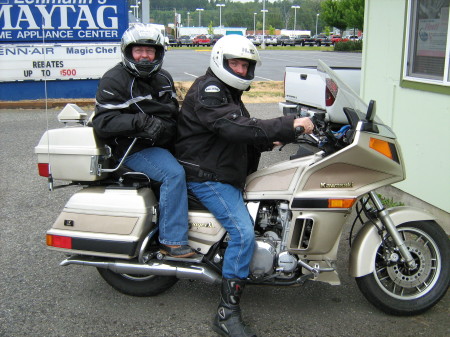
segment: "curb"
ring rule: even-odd
[[[60,108],[64,107],[67,103],[72,103],[76,104],[81,107],[85,107],[90,106],[94,107],[95,103],[95,98],[87,98],[85,99],[47,99],[49,100],[42,99],[34,100],[12,101],[0,101],[0,109],[35,109],[56,108]]]

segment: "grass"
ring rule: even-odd
[[[251,91],[245,91],[242,96],[243,103],[276,103],[280,102],[284,100],[283,81],[254,81],[251,86]],[[178,99],[182,101],[193,82],[189,81],[190,82],[175,82],[176,91],[177,93]]]
[[[398,206],[402,206],[406,205],[402,202],[398,202],[393,200],[395,199],[387,197],[386,197],[380,194],[377,194],[377,195],[380,199],[382,203],[385,207],[386,208],[396,207]]]

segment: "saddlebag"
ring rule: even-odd
[[[157,201],[151,189],[146,187],[89,186],[75,193],[66,204],[63,210],[47,234],[47,245],[49,249],[61,251],[71,254],[76,254],[131,259],[137,255],[140,243],[156,221],[156,209]]]

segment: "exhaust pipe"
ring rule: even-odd
[[[83,257],[78,256],[76,257],[70,257],[64,260],[59,264],[62,266],[72,265],[70,264],[89,266],[100,268],[108,269],[116,273],[123,274],[153,275],[164,276],[174,276],[180,279],[187,279],[204,281],[210,283],[221,284],[221,276],[211,269],[203,265],[194,265],[194,264],[182,266],[177,263],[157,262],[151,262],[147,264],[143,264],[124,261],[113,261],[97,259],[97,260],[89,258],[84,259]]]

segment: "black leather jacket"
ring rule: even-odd
[[[209,68],[205,75],[197,79],[189,90],[182,105],[178,123],[178,133],[176,145],[176,157],[184,167],[188,181],[217,181],[230,184],[243,190],[247,175],[254,172],[257,168],[261,151],[271,150],[274,141],[291,142],[296,138],[293,126],[293,116],[282,117],[266,120],[251,118],[241,99],[242,91],[237,90],[221,82]]]
[[[179,110],[173,79],[168,72],[161,70],[150,78],[145,79],[136,77],[126,70],[121,62],[106,72],[100,81],[96,96],[96,104],[93,125],[98,136],[105,139],[112,148],[115,159],[121,158],[134,137],[141,137],[134,146],[131,153],[136,152],[151,146],[157,146],[172,149],[175,141],[176,131],[176,121]]]

